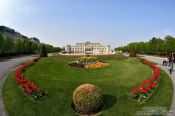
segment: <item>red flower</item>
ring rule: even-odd
[[[134,93],[137,92],[137,89],[134,89],[130,92]]]
[[[146,93],[146,90],[144,89],[141,90],[142,93]]]
[[[150,91],[152,89],[150,88],[152,87],[148,86],[147,85],[146,90]]]
[[[141,84],[136,87],[139,89],[143,86]]]
[[[151,77],[149,80],[149,82],[151,82],[155,79]]]
[[[144,80],[143,84],[142,82],[143,85],[147,84],[148,81],[146,80]]]
[[[154,81],[155,79],[158,80],[160,79],[160,69],[155,65],[151,62],[150,62],[143,58],[137,57],[141,61],[145,64],[146,64],[151,67],[153,68],[153,77],[149,78],[149,79],[142,82],[142,84],[138,85],[137,88],[134,89],[130,92],[134,93],[138,91],[140,91],[142,93],[147,93],[145,92],[149,91],[157,85],[157,81]],[[152,84],[147,84],[150,83]],[[145,89],[142,89],[143,88]]]
[[[25,78],[24,79],[24,80],[27,84],[28,80]]]
[[[157,76],[156,71],[154,69],[153,76],[156,77]]]
[[[20,84],[21,87],[29,88],[27,86],[29,85],[26,84]]]
[[[157,83],[155,80],[152,84],[152,87],[154,87],[158,84]]]
[[[29,81],[26,83],[29,85],[33,85],[33,83]]]
[[[28,88],[27,91],[28,93],[32,93],[32,90]]]
[[[24,64],[17,69],[16,68],[15,75],[15,79],[19,85],[19,86],[24,88],[27,93],[33,93],[33,90],[38,90],[38,86],[34,85],[33,82],[28,81],[27,78],[26,79],[23,75],[23,72],[27,66],[28,66],[34,62],[32,61],[33,62],[28,62]]]
[[[152,86],[152,84],[150,84],[147,86],[151,88]]]
[[[35,90],[37,90],[39,88],[35,85],[34,85],[31,87]]]

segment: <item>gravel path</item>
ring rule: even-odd
[[[8,74],[21,63],[26,61],[32,59],[32,56],[24,56],[26,57],[21,57],[12,59],[8,59],[6,60],[0,61],[0,116],[7,116],[7,113],[4,107],[3,100],[2,92],[3,86],[3,85]]]
[[[144,58],[148,60],[156,63],[160,65],[158,66],[162,69],[166,72],[167,72],[167,73],[170,77],[172,81],[173,85],[173,97],[171,106],[170,111],[173,112],[173,115],[170,116],[175,116],[175,72],[174,70],[170,76],[169,68],[170,70],[170,67],[168,66],[162,66],[162,63],[164,59],[165,58],[153,56],[143,55]]]

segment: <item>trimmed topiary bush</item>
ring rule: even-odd
[[[132,51],[132,53],[131,51],[129,55],[131,56],[129,57],[136,57],[136,55],[137,57],[136,52]]]
[[[47,52],[45,46],[42,46],[41,50],[40,57],[47,57]]]
[[[92,84],[83,84],[76,88],[76,89],[73,94],[73,101],[75,108],[76,111],[81,114],[88,114],[94,111],[103,105],[103,98],[101,89],[96,86]]]

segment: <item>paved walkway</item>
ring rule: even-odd
[[[167,72],[167,73],[170,77],[172,81],[173,85],[173,97],[172,104],[170,110],[170,112],[171,110],[174,114],[173,116],[175,116],[175,71],[174,70],[170,76],[169,68],[170,70],[170,67],[166,66],[162,66],[162,63],[164,59],[165,58],[153,56],[143,55],[144,58],[148,60],[156,63],[160,65],[158,66],[162,69],[166,72]]]
[[[4,107],[3,100],[2,92],[3,86],[3,85],[8,74],[16,67],[21,63],[31,59],[33,58],[30,56],[24,56],[26,57],[21,57],[12,59],[4,60],[5,61],[0,61],[0,116],[7,116],[7,113]]]

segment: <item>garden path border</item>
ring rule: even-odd
[[[145,58],[146,60],[154,62],[158,64],[159,68],[160,68],[166,72],[169,76],[171,78],[173,85],[173,92],[172,103],[169,111],[173,113],[174,114],[170,114],[167,116],[175,116],[175,70],[174,73],[173,71],[171,75],[169,72],[169,67],[167,66],[162,66],[162,61],[163,63],[164,58],[155,56],[143,55],[139,55]]]
[[[3,86],[6,79],[8,75],[13,69],[20,65],[20,63],[22,63],[28,60],[33,59],[33,57],[31,56],[26,56],[22,57],[14,58],[13,59],[2,61],[4,62],[0,62],[0,116],[8,116],[8,114],[5,108],[3,98]]]

